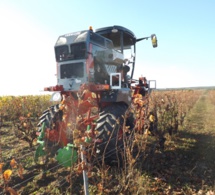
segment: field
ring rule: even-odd
[[[168,91],[153,91],[149,100],[149,110],[153,115],[153,119],[148,119],[153,128],[146,127],[143,132],[135,132],[135,138],[132,146],[135,150],[125,149],[127,156],[122,169],[115,166],[111,167],[102,163],[88,165],[88,185],[89,194],[149,194],[160,195],[164,194],[175,195],[211,195],[215,194],[215,90],[172,90]],[[78,163],[70,167],[65,168],[62,164],[58,164],[54,158],[50,158],[48,162],[44,165],[34,161],[36,147],[37,147],[36,137],[38,118],[46,108],[52,105],[49,101],[50,96],[29,96],[23,97],[0,97],[0,194],[25,195],[38,194],[42,195],[55,194],[84,194],[84,189],[82,171],[83,163],[82,165],[79,159]]]

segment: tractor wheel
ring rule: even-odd
[[[104,163],[109,165],[113,165],[117,164],[121,166],[123,161],[124,152],[123,131],[123,125],[124,121],[125,113],[128,107],[128,106],[122,103],[116,103],[106,107],[101,111],[99,115],[99,119],[97,121],[96,129],[97,133],[98,133],[96,137],[98,141],[97,140],[96,147],[96,153],[99,155],[98,160],[104,160]],[[130,124],[132,120],[131,121],[131,117],[129,117],[126,121],[126,125],[130,126],[130,129],[133,128],[133,124]]]
[[[44,111],[42,115],[39,119],[40,120],[37,126],[38,126],[38,133],[39,131],[38,141],[44,142],[44,147],[46,148],[46,152],[50,154],[51,156],[55,155],[56,152],[59,147],[59,143],[58,141],[54,141],[58,139],[58,136],[57,138],[58,133],[56,129],[56,126],[59,121],[62,121],[63,112],[59,108],[59,104],[58,104],[48,108],[48,109]],[[49,138],[47,138],[47,133],[49,136]]]
[[[59,108],[59,104],[56,105],[52,106],[48,108],[48,109],[44,111],[42,115],[39,119],[40,120],[37,126],[39,127],[38,131],[42,130],[41,129],[42,124],[44,121],[47,128],[51,128],[55,121],[56,122],[58,120],[62,120],[63,113]]]

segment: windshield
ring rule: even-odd
[[[78,59],[82,59],[86,58],[86,43],[84,42],[80,42],[82,43],[75,43],[70,45],[70,52],[68,45],[59,46],[55,47],[55,51],[56,61],[61,62],[59,61],[73,60]]]
[[[69,50],[68,45],[65,45],[61,46],[55,47],[55,53],[56,61],[62,61],[66,60],[68,55],[69,55]]]

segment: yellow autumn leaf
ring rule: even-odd
[[[8,169],[9,170],[4,171],[3,176],[6,182],[7,181],[9,180],[12,173],[12,170]]]
[[[149,135],[149,133],[150,133],[148,129],[146,129],[144,133],[145,135]]]
[[[154,122],[155,117],[151,114],[149,117],[149,120],[150,122]]]
[[[93,93],[91,93],[92,98],[96,98],[97,97],[96,93],[91,92]]]

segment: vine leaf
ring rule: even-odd
[[[20,163],[19,166],[18,173],[21,179],[25,178],[23,177],[23,173],[24,169]]]
[[[8,169],[5,171],[4,171],[3,175],[4,179],[6,182],[9,181],[10,177],[12,173],[12,170]]]
[[[14,189],[10,187],[7,187],[4,189],[10,193],[10,195],[18,195],[18,194]]]
[[[17,163],[15,159],[13,159],[10,161],[10,165],[12,169],[15,168],[17,168]]]
[[[0,173],[2,173],[2,170],[4,163],[0,163]]]

